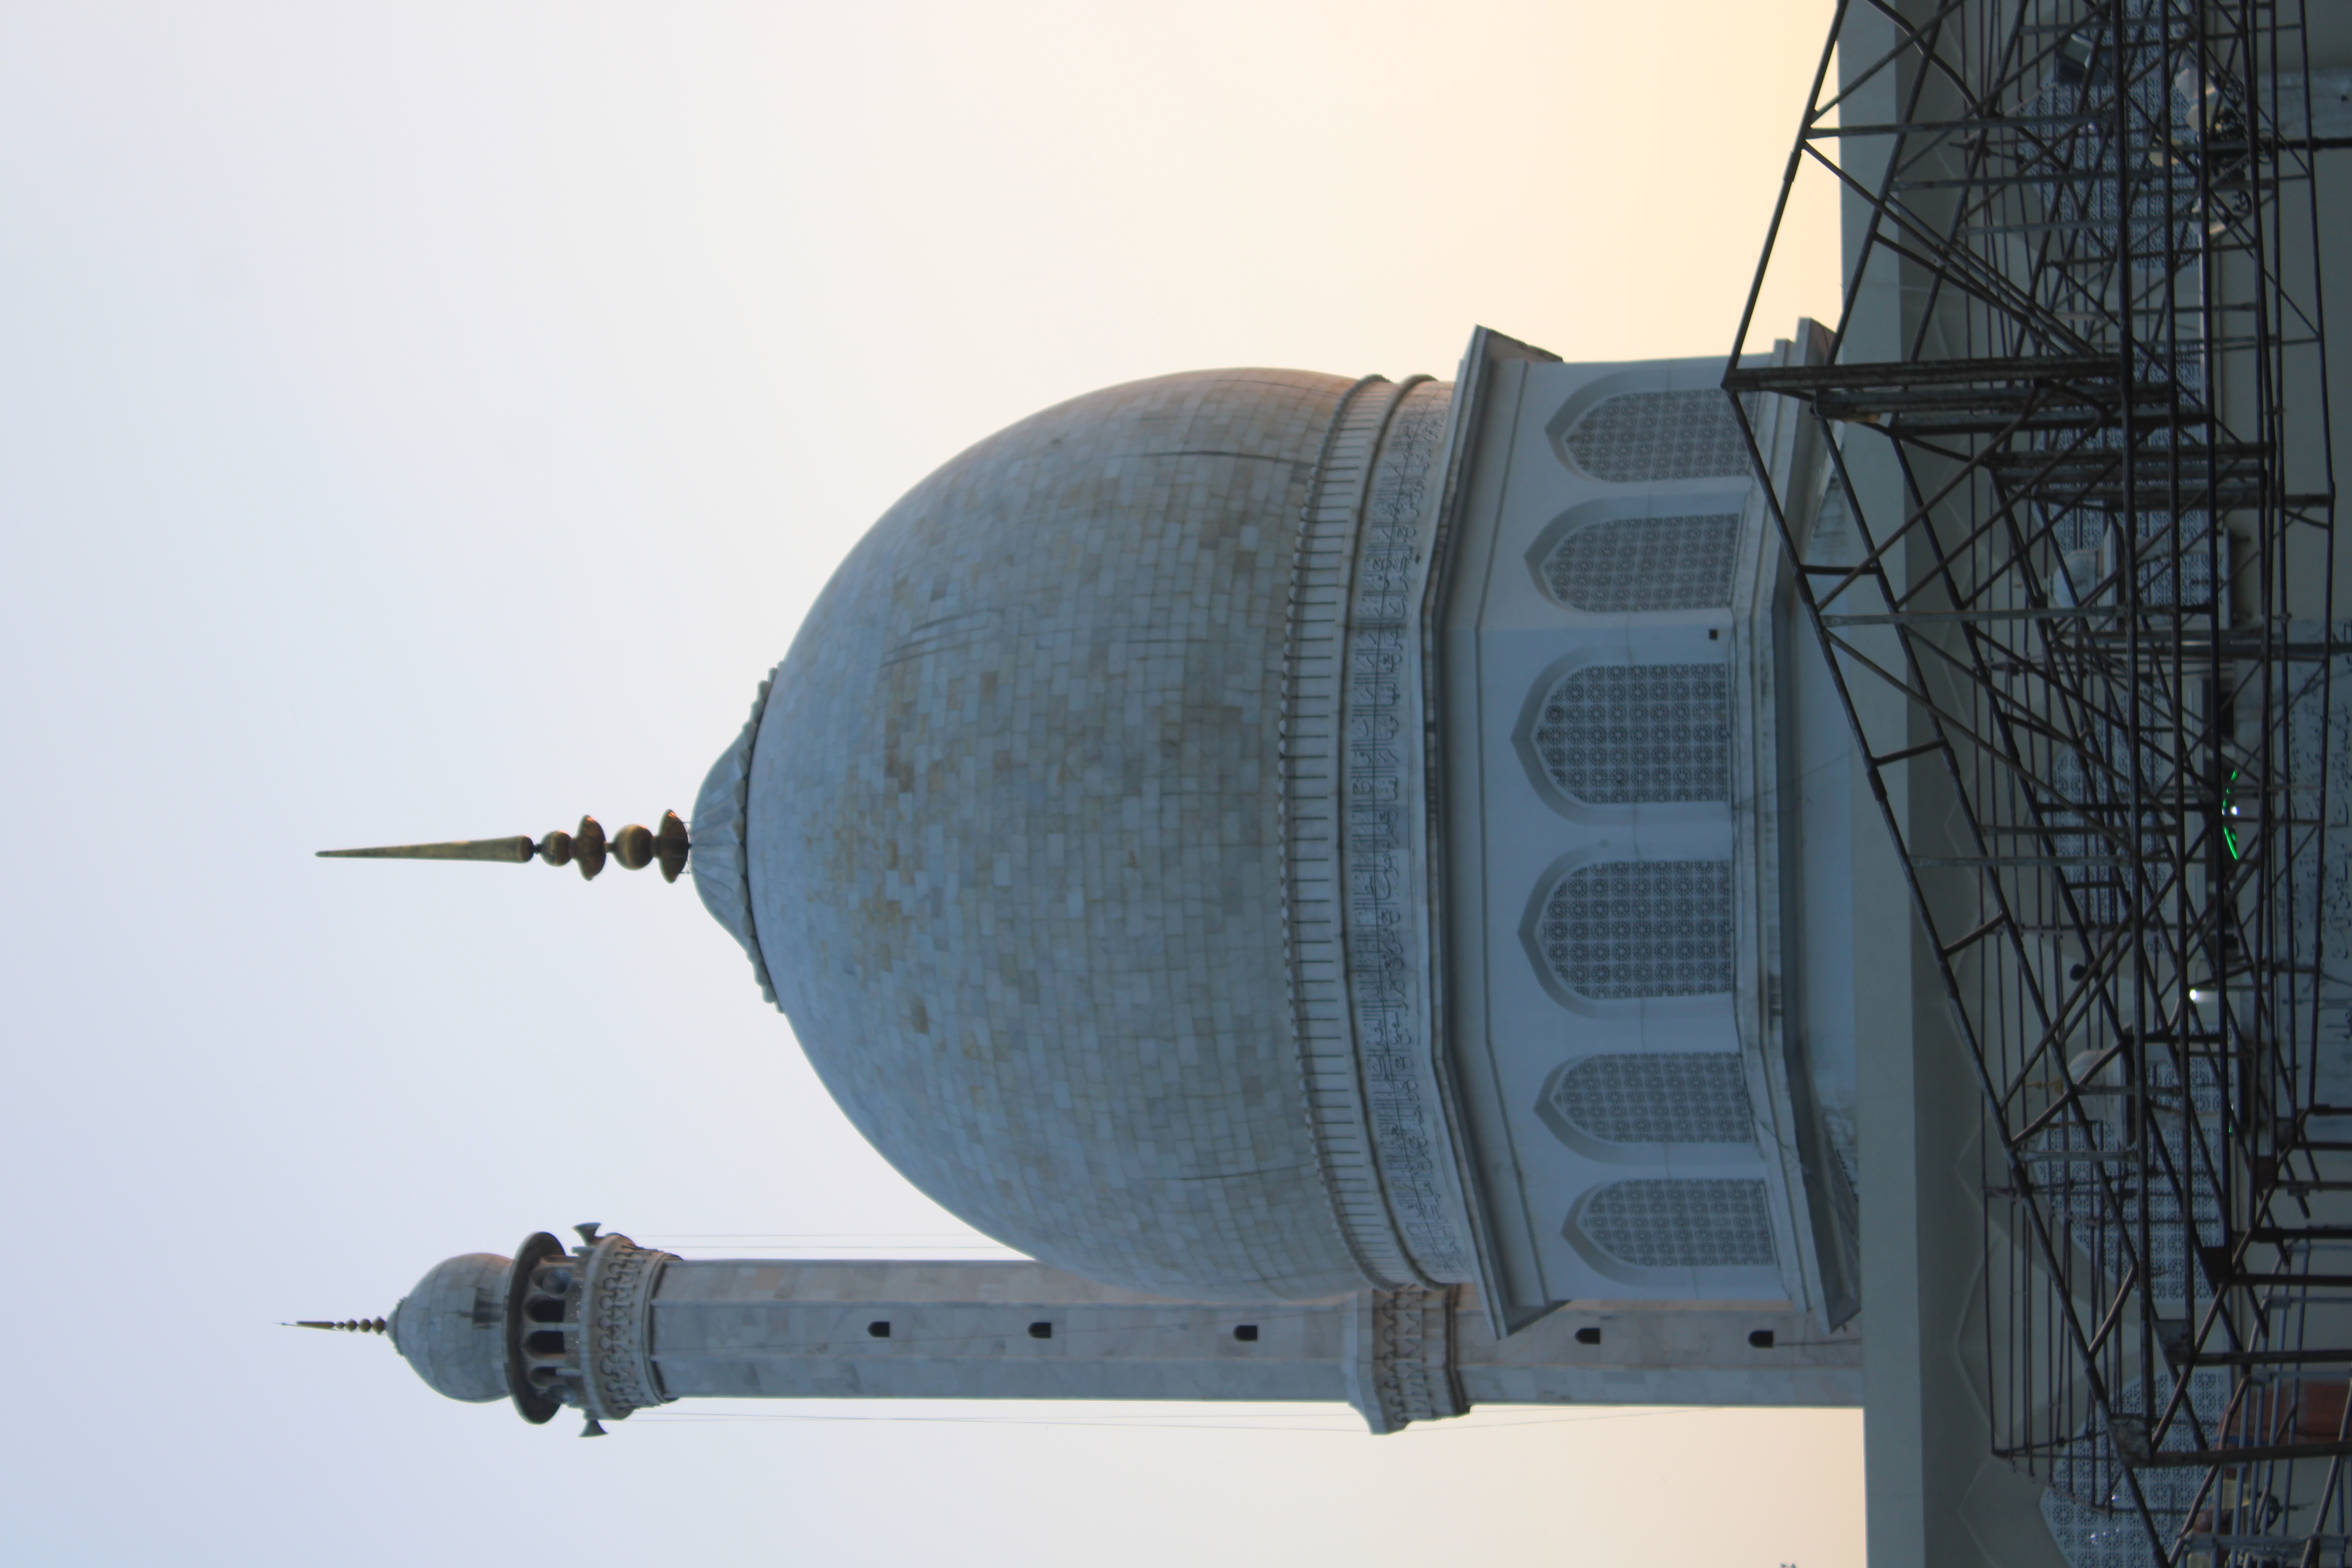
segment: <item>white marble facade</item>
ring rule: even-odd
[[[855,1124],[917,1185],[1036,1265],[688,1263],[610,1236],[451,1260],[392,1315],[394,1339],[435,1388],[466,1401],[508,1395],[535,1422],[568,1405],[596,1421],[690,1395],[1347,1398],[1379,1432],[1495,1401],[1856,1402],[1860,1343],[1831,1331],[1853,1312],[1852,1013],[1811,999],[1850,994],[1850,877],[1832,855],[1808,875],[1803,841],[1847,808],[1812,781],[1846,775],[1843,732],[1819,724],[1818,670],[1790,654],[1782,561],[1714,363],[1576,365],[1482,330],[1455,383],[1244,370],[1166,377],[1076,398],[979,444],[909,492],[842,565],[696,802],[696,884]],[[1794,422],[1755,410],[1763,461],[1818,495]]]
[[[1480,1171],[1486,1296],[1514,1324],[1570,1300],[1736,1300],[1776,1295],[1835,1319],[1850,1314],[1850,1173],[1822,1106],[1851,1105],[1851,1047],[1821,1039],[1790,965],[1810,923],[1841,933],[1842,884],[1806,885],[1785,783],[1807,769],[1790,725],[1782,557],[1716,360],[1577,366],[1482,333],[1465,367],[1439,655],[1449,1049]],[[1802,462],[1797,430],[1770,406],[1750,410],[1767,463]]]

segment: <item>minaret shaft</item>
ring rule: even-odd
[[[677,1262],[667,1266],[652,1303],[653,1363],[669,1396],[1346,1401],[1342,1357],[1352,1303],[1187,1304],[1108,1289],[1039,1264],[1022,1262],[794,1262],[749,1261]]]
[[[1349,1402],[1380,1431],[1482,1404],[1681,1404],[1835,1406],[1860,1404],[1860,1338],[1821,1334],[1817,1321],[1778,1305],[1690,1309],[1635,1303],[1562,1311],[1500,1342],[1465,1292],[1371,1293],[1328,1302],[1184,1303],[1106,1287],[1032,1261],[902,1262],[726,1260],[667,1263],[650,1302],[651,1360],[667,1397],[1124,1399]],[[1423,1331],[1399,1335],[1399,1317],[1419,1310]]]

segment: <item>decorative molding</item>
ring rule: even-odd
[[[1364,1293],[1348,1324],[1348,1370],[1350,1404],[1362,1415],[1374,1435],[1387,1435],[1416,1421],[1436,1420],[1465,1414],[1471,1408],[1459,1383],[1454,1321],[1460,1286],[1434,1289],[1419,1288]]]
[[[1301,518],[1287,609],[1281,756],[1281,830],[1285,859],[1284,927],[1294,1034],[1321,1182],[1341,1235],[1367,1284],[1391,1286],[1412,1281],[1409,1264],[1385,1213],[1355,1079],[1351,1036],[1338,984],[1343,972],[1341,872],[1335,809],[1346,575],[1352,563],[1353,490],[1339,475],[1361,475],[1389,406],[1384,378],[1370,375],[1349,388],[1328,428]]]
[[[1425,803],[1427,792],[1417,616],[1435,527],[1438,469],[1451,400],[1451,387],[1425,382],[1402,394],[1373,469],[1360,530],[1348,619],[1348,682],[1343,697],[1345,746],[1340,807],[1348,889],[1346,919],[1348,980],[1360,1076],[1390,1214],[1425,1279],[1465,1281],[1475,1272],[1436,1081],[1431,999]]]
[[[651,1356],[650,1320],[652,1301],[661,1273],[677,1255],[638,1247],[623,1235],[601,1237],[583,1259],[575,1307],[578,1328],[581,1406],[591,1418],[618,1419],[636,1409],[667,1403]]]
[[[1437,1085],[1431,991],[1420,605],[1430,560],[1452,388],[1420,378],[1394,387],[1370,378],[1350,390],[1327,437],[1303,517],[1291,595],[1283,752],[1287,938],[1295,1024],[1321,1173],[1342,1232],[1368,1280],[1383,1288],[1466,1280],[1474,1271],[1465,1206]]]
[[[780,663],[761,682],[746,724],[708,773],[691,812],[692,871],[698,894],[713,917],[737,940],[750,960],[763,998],[782,1010],[758,942],[749,883],[748,829],[748,793],[754,749]]]

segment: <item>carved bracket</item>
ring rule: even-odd
[[[1363,1415],[1374,1435],[1391,1434],[1416,1420],[1432,1420],[1466,1414],[1471,1406],[1462,1391],[1456,1371],[1455,1316],[1461,1287],[1367,1292],[1359,1297],[1348,1322],[1346,1354],[1349,1403]]]

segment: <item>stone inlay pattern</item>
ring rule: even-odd
[[[1595,479],[1612,482],[1633,483],[1729,476],[1746,477],[1750,471],[1749,453],[1722,391],[1710,389],[1622,393],[1603,399],[1584,414],[1568,433],[1563,444],[1576,466]]]
[[[1597,614],[1721,608],[1730,604],[1740,521],[1737,512],[1609,519],[1581,527],[1568,534],[1544,560],[1540,575],[1554,596],[1571,608]]]
[[[1620,1182],[1600,1188],[1587,1200],[1576,1223],[1593,1244],[1624,1263],[1648,1268],[1770,1267],[1776,1261],[1765,1183],[1753,1179],[1650,1178]]]
[[[1326,1189],[1362,1268],[1384,1287],[1467,1279],[1475,1271],[1436,1078],[1431,1006],[1420,607],[1436,521],[1436,487],[1452,389],[1424,381],[1407,384],[1360,384],[1327,442],[1307,508],[1294,578],[1285,733],[1286,839],[1290,863],[1288,936],[1296,1025]]]
[[[1578,800],[1599,805],[1727,800],[1729,794],[1730,716],[1727,671],[1718,663],[1586,666],[1559,680],[1543,700],[1532,738],[1548,776],[1559,789]]]
[[[1710,994],[1732,990],[1733,934],[1730,862],[1707,860],[1612,861],[1582,867],[1559,879],[1545,900],[1537,930],[1539,951],[1559,983],[1589,998],[1610,1000]]]
[[[1753,1138],[1753,1118],[1742,1061],[1736,1052],[1608,1054],[1587,1057],[1559,1070],[1548,1089],[1547,1100],[1561,1120],[1593,1138],[1612,1143],[1747,1143]]]

